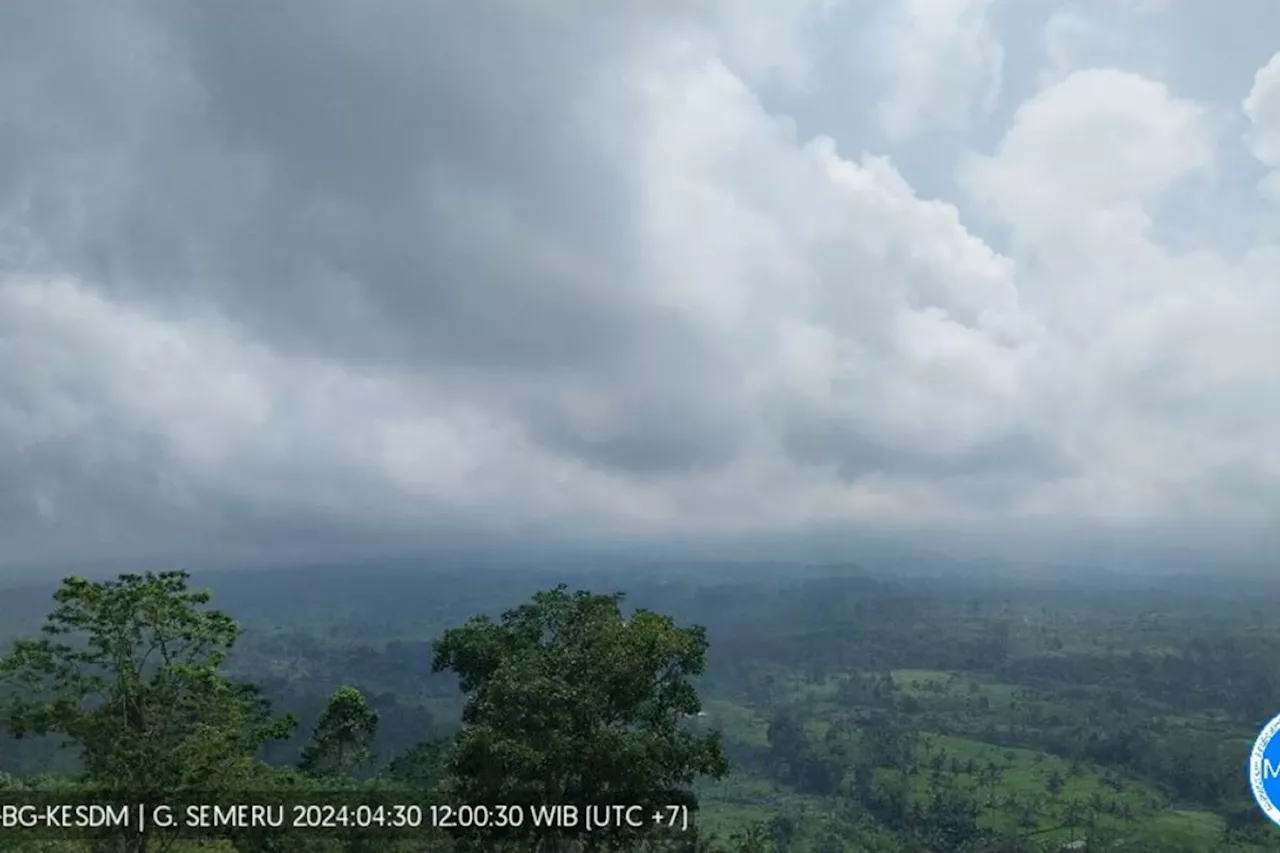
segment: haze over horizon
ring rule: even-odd
[[[1273,563],[1280,531],[1280,4],[1258,0],[1218,9],[1185,0],[1020,3],[1013,0],[721,0],[518,3],[127,2],[77,5],[18,0],[0,6],[0,568],[189,559],[247,563],[406,553],[441,542],[719,543],[881,537],[921,547],[1150,565],[1179,554],[1200,565]]]

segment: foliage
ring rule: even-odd
[[[642,610],[626,618],[619,597],[551,590],[530,570],[412,571],[387,581],[349,573],[299,588],[294,573],[240,573],[223,580],[217,600],[248,616],[242,643],[209,643],[210,681],[176,672],[150,693],[158,652],[139,677],[117,679],[102,650],[130,630],[106,631],[97,647],[86,630],[45,634],[45,644],[100,658],[76,660],[86,676],[57,679],[59,656],[15,646],[0,693],[24,739],[0,741],[1,795],[65,795],[101,790],[77,730],[96,745],[98,767],[138,766],[191,787],[362,801],[491,802],[518,796],[601,796],[580,777],[594,773],[627,797],[673,742],[722,750],[734,772],[666,784],[698,799],[694,832],[628,844],[635,852],[1049,853],[1073,841],[1116,852],[1260,853],[1280,849],[1279,836],[1250,800],[1241,769],[1257,727],[1280,708],[1280,621],[1266,619],[1268,601],[1280,599],[1280,584],[1185,586],[1171,580],[1141,590],[949,578],[918,584],[837,568],[778,567],[768,573],[632,574],[625,583]],[[258,830],[201,846],[180,841],[169,850],[462,850],[461,838],[390,839],[353,831],[319,837]],[[161,686],[213,724],[204,739],[173,737],[163,751],[119,716],[119,738],[100,733],[120,695],[148,697],[147,708],[167,707]],[[667,668],[696,657],[681,675],[694,702],[668,702],[668,728],[654,728],[626,697],[661,692]],[[288,741],[260,740],[253,730],[271,727],[267,698],[319,723]],[[0,629],[30,622],[34,605],[17,594],[0,596]],[[75,778],[65,775],[41,730],[68,741],[84,759]],[[0,849],[81,851],[87,841],[4,838]],[[91,605],[102,615],[144,609],[145,596]],[[648,743],[641,776],[627,777],[627,749]],[[477,838],[481,849],[499,849],[500,838]],[[593,587],[607,581],[598,571],[579,583]],[[516,838],[505,849],[530,850],[529,839]],[[97,690],[77,692],[96,675]],[[370,754],[394,758],[380,767]]]
[[[78,577],[67,578],[54,596],[57,606],[45,622],[42,639],[18,641],[0,666],[15,691],[7,712],[8,727],[15,736],[57,734],[80,752],[86,778],[101,794],[133,802],[175,797],[187,791],[209,792],[233,787],[251,775],[256,754],[264,741],[287,734],[293,720],[271,718],[269,707],[252,686],[230,682],[220,671],[239,633],[233,620],[218,611],[204,608],[209,594],[189,591],[185,572],[125,574],[113,581],[93,582]]]
[[[702,707],[691,679],[703,671],[707,642],[702,627],[678,628],[670,617],[642,609],[624,618],[620,595],[598,595],[561,587],[535,595],[532,602],[504,613],[498,622],[478,616],[462,627],[446,631],[436,646],[435,669],[455,671],[466,699],[460,731],[447,762],[447,790],[455,801],[475,803],[569,803],[638,804],[650,809],[672,803],[697,806],[689,786],[700,776],[721,777],[727,770],[718,733],[698,734],[685,725]],[[611,835],[628,836],[629,830],[618,827]]]
[[[425,792],[432,791],[441,783],[450,744],[448,739],[438,738],[420,742],[392,761],[388,769],[390,778],[406,785],[415,790]]]
[[[310,775],[324,777],[342,777],[350,774],[368,763],[371,757],[370,746],[377,731],[380,716],[369,705],[363,694],[354,687],[343,686],[334,693],[316,725],[311,742],[303,751],[300,768]]]

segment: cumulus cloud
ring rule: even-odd
[[[1044,500],[1093,502],[1114,520],[1168,512],[1264,526],[1275,511],[1276,452],[1261,436],[1278,412],[1254,395],[1264,388],[1275,390],[1269,330],[1280,309],[1266,259],[1275,255],[1275,246],[1257,246],[1236,262],[1213,252],[1182,250],[1161,244],[1153,227],[1164,200],[1180,181],[1214,163],[1218,132],[1205,107],[1175,96],[1160,82],[1108,68],[1077,71],[1022,103],[993,155],[970,158],[960,176],[966,189],[1001,219],[1033,272],[1020,291],[1028,308],[1046,321],[1045,384],[1061,393],[1053,432],[1091,462],[1060,481],[1036,484],[1024,494],[1032,505]]]
[[[1254,157],[1272,171],[1263,181],[1262,190],[1280,200],[1280,53],[1276,53],[1256,74],[1252,88],[1243,103],[1244,112],[1250,123],[1248,142],[1250,150]]]
[[[1133,72],[1149,73],[1170,63],[1171,45],[1163,36],[1171,21],[1172,3],[1167,0],[1141,0],[1120,4],[1099,0],[1068,0],[1053,6],[1046,19],[1042,35],[1045,62],[1038,77],[1042,87],[1056,83],[1076,71],[1094,68],[1113,68]]]
[[[0,10],[0,509],[10,562],[223,551],[300,555],[414,546],[451,529],[629,537],[785,531],[858,524],[1001,530],[1014,521],[1073,525],[1266,524],[1280,479],[1273,378],[1276,247],[1259,243],[1240,256],[1164,244],[1159,224],[1181,181],[1213,166],[1224,143],[1207,107],[1138,72],[1077,68],[1022,102],[992,150],[963,157],[954,199],[924,198],[890,150],[866,152],[856,139],[802,135],[776,93],[822,100],[821,57],[846,37],[825,27],[859,9],[822,0],[798,4],[454,4],[428,12],[420,4],[382,0],[356,10],[299,3],[125,4],[76,18],[18,4]],[[896,142],[988,115],[1000,88],[1002,52],[984,3],[956,2],[941,16],[907,4],[876,57],[887,100],[869,108]],[[1265,82],[1262,72],[1247,103],[1254,154],[1269,165]],[[968,219],[981,213],[1010,236],[984,239]]]
[[[1030,241],[1053,247],[1065,231],[1123,232],[1128,229],[1144,230],[1149,223],[1151,206],[1175,181],[1212,163],[1214,148],[1213,128],[1200,105],[1173,96],[1162,83],[1112,69],[1093,69],[1075,72],[1021,104],[993,157],[974,157],[965,165],[962,179],[978,197],[991,204],[1016,234]]]
[[[994,109],[1002,81],[1003,48],[987,19],[993,0],[908,0],[895,6],[890,22],[875,34],[872,50],[887,82],[887,90],[877,109],[880,126],[891,142],[900,142],[934,130],[958,131],[967,129],[974,120],[986,118]]]

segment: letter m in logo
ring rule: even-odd
[[[1277,764],[1268,759],[1264,759],[1263,764],[1263,779],[1280,778],[1280,764]]]

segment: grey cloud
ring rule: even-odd
[[[817,464],[833,464],[841,479],[852,482],[864,477],[889,476],[905,477],[941,487],[967,506],[1005,507],[1030,480],[1045,482],[1071,475],[1075,466],[1063,448],[1046,437],[1023,430],[999,434],[959,451],[946,452],[896,441],[891,437],[870,435],[864,426],[828,415],[795,419],[786,433],[786,445],[795,458]]]
[[[1116,479],[1158,498],[1160,485],[1143,465],[1111,471],[1140,424],[1165,417],[1190,447],[1217,447],[1240,416],[1218,382],[1207,396],[1220,417],[1196,416],[1194,391],[1175,398],[1098,356],[1076,330],[1099,327],[1098,340],[1122,341],[1125,291],[1105,275],[1082,282],[1080,270],[1115,269],[1155,290],[1181,258],[1141,234],[1102,246],[1052,220],[1036,231],[1044,256],[999,257],[966,230],[965,210],[920,200],[891,157],[861,156],[857,139],[805,144],[811,133],[868,125],[846,115],[875,109],[836,96],[906,89],[900,109],[922,128],[953,82],[934,73],[948,50],[973,60],[972,96],[992,87],[1002,19],[932,35],[890,22],[911,50],[902,80],[825,79],[812,73],[853,74],[830,48],[853,43],[866,6],[851,2],[830,17],[824,3],[466,3],[155,2],[88,6],[25,2],[0,5],[0,358],[0,532],[14,531],[23,558],[92,549],[126,552],[238,543],[244,550],[332,548],[367,537],[411,542],[414,528],[472,527],[529,510],[517,524],[629,525],[697,524],[688,501],[730,495],[707,518],[769,503],[818,508],[836,492],[896,505],[897,488],[933,490],[939,502],[990,512],[997,528],[1027,492],[1051,493],[1047,507],[1083,513]],[[1113,132],[1087,98],[1072,102],[1053,148],[1034,135],[1011,159],[979,128],[986,188],[1014,233],[1032,227],[1053,201],[1033,196],[1037,180],[1087,207],[1096,197],[1045,178],[1079,155],[1071,140],[1096,117],[1096,140]],[[1069,58],[1008,53],[998,122],[1035,93],[1041,65],[1113,54],[1112,43],[1094,44],[1088,4],[1074,4]],[[1208,453],[1196,483],[1229,503],[1276,481]],[[963,123],[942,117],[948,139],[914,138],[901,162],[965,162]],[[1165,336],[1148,341],[1173,390],[1188,370]],[[1125,188],[1106,152],[1092,154],[1107,187]],[[188,345],[169,361],[158,343],[171,337]],[[1167,101],[1152,100],[1152,127],[1167,119]],[[1270,450],[1252,428],[1249,449],[1260,459]],[[948,191],[955,176],[933,174],[928,182]],[[1256,389],[1260,380],[1244,369],[1234,382]],[[804,115],[799,139],[783,114]],[[1159,33],[1184,39],[1185,21]],[[1268,410],[1250,428],[1275,423]]]
[[[645,21],[622,6],[614,17],[482,4],[334,6],[317,15],[310,4],[233,4],[143,5],[114,27],[129,36],[110,46],[92,42],[91,26],[64,28],[53,11],[32,21],[28,40],[59,43],[76,63],[37,88],[40,112],[74,120],[53,139],[44,139],[17,115],[10,121],[30,149],[18,161],[26,192],[10,192],[38,211],[29,221],[62,270],[70,269],[122,296],[179,307],[209,303],[279,347],[396,366],[466,371],[473,383],[502,385],[547,371],[593,377],[606,388],[625,386],[645,358],[672,383],[689,373],[664,353],[681,347],[687,332],[640,299],[626,279],[640,266],[628,221],[634,175],[592,145],[580,103],[599,71],[615,64],[639,35],[623,28]],[[657,400],[632,402],[638,410],[664,409],[665,437],[634,427],[623,442],[638,459],[678,446],[686,456],[709,440],[672,434],[690,407]],[[568,448],[574,443],[551,413],[537,432]],[[67,171],[82,166],[99,185],[88,190]],[[43,63],[31,54],[11,59],[34,75]],[[147,81],[135,89],[129,68]]]
[[[579,405],[573,405],[573,389],[568,389],[569,402],[551,389],[526,401],[527,418],[533,436],[558,451],[608,468],[644,474],[701,472],[728,464],[742,451],[751,412],[733,398],[731,390],[722,386],[731,374],[729,368],[712,369],[717,355],[687,348],[680,357],[675,339],[667,339],[629,375],[623,387],[606,391],[587,389]]]
[[[610,311],[597,279],[624,266],[591,262],[619,232],[621,178],[573,140],[567,114],[590,59],[559,49],[548,52],[528,21],[483,5],[381,4],[380,8],[331,6],[327,14],[310,14],[311,6],[230,3],[141,7],[132,31],[109,48],[100,44],[41,88],[38,109],[73,122],[50,140],[32,132],[28,120],[6,110],[32,152],[17,161],[38,231],[59,259],[109,287],[174,301],[196,288],[233,316],[300,345],[384,358],[455,353],[488,360],[510,341],[509,370],[547,350],[551,361],[599,356],[618,340],[626,305]],[[581,270],[538,269],[538,256],[558,253],[574,258]],[[44,21],[75,58],[83,41]],[[35,76],[43,64],[32,59],[26,70]],[[129,70],[149,81],[135,88]]]

